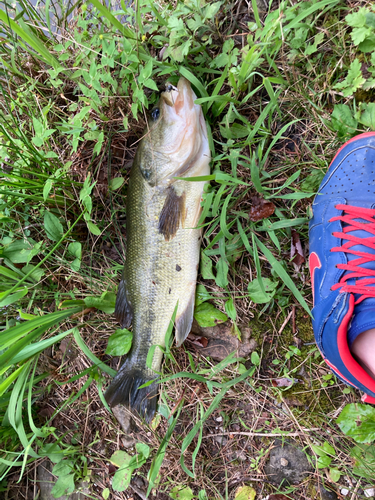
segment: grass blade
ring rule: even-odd
[[[300,292],[295,285],[293,281],[280,263],[276,259],[273,255],[271,251],[254,235],[255,240],[257,245],[272,267],[287,287],[293,294],[297,300],[300,304],[311,317],[311,312],[308,306]]]

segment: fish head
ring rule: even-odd
[[[142,157],[140,163],[143,175],[150,185],[168,184],[173,181],[173,177],[187,176],[201,156],[207,158],[207,165],[210,158],[206,126],[200,105],[194,103],[196,96],[188,80],[181,76],[177,87],[166,83],[166,89],[162,94],[156,106],[152,109],[148,126],[145,131],[145,135],[139,148]]]

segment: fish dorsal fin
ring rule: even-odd
[[[123,277],[119,284],[115,307],[115,317],[120,324],[122,328],[127,328],[131,325],[133,316],[133,310],[132,305],[127,292],[126,281]]]
[[[193,320],[195,300],[195,285],[192,289],[191,295],[186,308],[180,316],[176,320],[176,331],[175,333],[177,346],[180,346],[184,341],[190,332]]]
[[[166,241],[170,240],[175,236],[180,225],[183,227],[184,225],[186,213],[185,203],[186,195],[184,191],[179,197],[173,185],[168,188],[168,193],[160,214],[158,227],[161,234],[163,234]]]

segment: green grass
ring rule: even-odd
[[[16,480],[33,482],[35,461],[47,456],[55,465],[54,474],[59,478],[55,492],[72,491],[84,480],[89,481],[92,498],[111,498],[113,487],[119,496],[136,493],[135,476],[143,477],[144,491],[169,494],[172,498],[234,498],[237,487],[250,484],[261,498],[277,490],[265,481],[263,471],[276,433],[280,438],[290,436],[309,451],[322,481],[337,490],[347,485],[342,476],[361,481],[357,489],[371,479],[373,467],[372,447],[356,449],[352,438],[343,436],[336,422],[338,410],[359,397],[331,376],[314,346],[310,318],[312,299],[306,262],[296,270],[291,259],[291,241],[297,232],[306,255],[311,202],[332,157],[343,141],[364,130],[375,130],[373,43],[371,3],[366,1],[357,19],[340,0],[272,4],[266,13],[254,0],[248,10],[245,3],[178,1],[174,10],[169,2],[122,3],[112,12],[98,0],[59,7],[53,0],[35,8],[25,0],[0,10],[0,167],[0,313],[2,317],[0,336],[0,486],[16,498]],[[167,349],[159,413],[150,428],[140,424],[136,437],[137,448],[116,456],[123,435],[103,399],[103,386],[119,365],[106,351],[108,340],[117,327],[111,315],[125,251],[124,226],[128,167],[144,128],[146,117],[166,79],[175,84],[181,74],[191,82],[207,121],[212,159],[212,174],[203,201],[204,233],[197,312],[225,313],[237,335],[257,340],[257,353],[246,359],[228,358],[219,365],[199,354],[188,342],[183,349]],[[258,221],[251,220],[250,211],[258,196],[274,206],[273,213]],[[298,488],[279,490],[296,498],[314,497],[312,477]],[[273,380],[285,377],[297,380],[291,387],[274,387]],[[363,43],[351,35],[355,29],[367,30]],[[106,472],[109,459],[118,469],[113,480]],[[226,444],[212,438],[224,435]],[[357,458],[354,471],[350,453]],[[245,450],[245,462],[237,457]]]

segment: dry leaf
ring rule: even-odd
[[[234,351],[238,357],[246,357],[253,351],[254,351],[257,345],[255,339],[249,339],[249,341],[244,343],[240,342],[236,336],[232,334],[232,329],[229,321],[212,327],[201,327],[194,319],[192,327],[192,332],[196,338],[204,338],[208,341],[206,346],[202,348],[203,340],[197,343],[194,343],[194,347],[205,356],[209,356],[216,361],[221,361]],[[191,334],[190,333],[188,339],[189,339]]]
[[[251,201],[252,205],[250,210],[249,217],[252,222],[255,222],[266,218],[270,216],[274,213],[275,209],[275,205],[271,201],[263,199],[259,196],[252,196]]]
[[[298,382],[299,381],[295,379],[285,378],[280,378],[276,379],[273,379],[272,381],[272,385],[275,387],[289,387]]]
[[[191,333],[188,334],[187,340],[194,345],[195,345],[201,348],[206,348],[208,344],[208,339],[205,337],[201,336],[197,336]]]
[[[41,419],[44,419],[49,420],[52,416],[53,415],[55,410],[53,408],[49,407],[46,407],[39,410],[38,414]]]
[[[304,254],[303,256],[303,251],[299,236],[299,234],[294,230],[292,230],[291,251],[291,257],[292,261],[295,271],[299,271],[302,265],[305,261]]]

